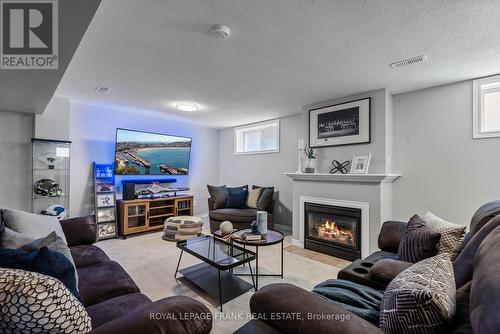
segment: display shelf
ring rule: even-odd
[[[59,219],[63,219],[69,216],[70,190],[70,164],[71,142],[67,141],[51,140],[45,139],[33,138],[31,141],[31,166],[30,170],[32,183],[31,194],[31,212],[38,214],[43,214],[57,217]]]
[[[98,164],[94,162],[93,166],[94,174],[94,191],[95,205],[94,203],[96,220],[98,227],[97,232],[99,241],[114,238],[117,236],[116,212],[116,201],[114,172],[114,168],[113,164]],[[101,205],[105,203],[110,205]]]

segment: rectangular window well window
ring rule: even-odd
[[[279,119],[267,121],[241,126],[234,128],[234,154],[237,155],[248,154],[271,153],[279,152]]]
[[[473,138],[481,138],[500,137],[500,75],[473,80]]]

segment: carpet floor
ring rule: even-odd
[[[219,310],[215,300],[209,298],[200,291],[187,286],[180,281],[173,278],[180,252],[175,243],[166,241],[161,238],[162,232],[150,234],[127,238],[126,240],[114,239],[99,242],[97,246],[104,250],[111,258],[121,264],[138,285],[142,292],[154,301],[171,296],[182,295],[191,297],[205,304],[211,311],[215,317],[212,333],[232,333],[248,321],[249,313],[249,300],[253,293],[253,289],[234,299],[224,304],[222,314]],[[325,280],[336,277],[339,270],[346,266],[349,262],[302,249],[291,245],[290,237],[286,237],[284,247],[284,278],[274,277],[263,277],[259,279],[259,288],[271,283],[284,282],[294,284],[308,290],[312,289],[317,284]],[[259,267],[262,273],[278,273],[280,269],[280,245],[259,248]],[[182,268],[202,262],[189,254],[184,254],[180,266]],[[251,282],[250,277],[243,277],[246,281]]]

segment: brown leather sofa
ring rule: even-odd
[[[77,269],[79,279],[79,290],[85,307],[92,321],[93,333],[118,333],[122,334],[129,333],[210,333],[212,326],[212,319],[211,314],[207,307],[194,299],[182,296],[169,297],[153,302],[146,296],[141,293],[138,287],[129,275],[117,262],[113,261],[99,248],[93,245],[96,241],[96,225],[91,217],[83,217],[60,221]],[[151,320],[150,314],[173,315],[160,320]],[[193,315],[188,317],[180,317],[185,314]],[[177,320],[172,320],[175,316]]]
[[[228,208],[214,209],[214,201],[210,196],[208,199],[208,204],[210,223],[210,231],[212,233],[218,230],[221,222],[226,221],[230,221],[235,229],[244,229],[249,228],[251,223],[256,220],[257,209],[248,208],[242,209]],[[275,202],[274,196],[266,210],[268,213],[267,217],[268,221],[268,229],[274,229],[273,215]]]
[[[500,249],[500,200],[484,204],[473,216],[470,225],[470,239],[466,239],[462,251],[453,263],[457,290],[457,311],[454,322],[450,326],[448,333],[459,334],[472,333],[479,334],[500,334],[500,318],[497,313],[500,308]],[[265,286],[253,295],[250,301],[250,308],[256,319],[250,321],[234,333],[243,334],[258,332],[262,334],[281,333],[340,333],[344,334],[357,333],[372,334],[370,333],[384,334],[379,328],[322,297],[291,284],[279,283]],[[391,222],[384,224],[379,241],[386,249],[376,253],[373,258],[388,255],[390,249],[395,250],[397,236],[400,232],[398,223]],[[396,227],[391,234],[383,231],[391,226]],[[322,315],[312,320],[311,315]],[[394,276],[399,273],[396,269]]]

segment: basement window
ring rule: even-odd
[[[272,153],[279,152],[279,120],[277,119],[263,122],[255,123],[234,128],[234,154],[237,155],[249,154]]]
[[[473,138],[483,138],[500,137],[500,75],[473,80]]]

